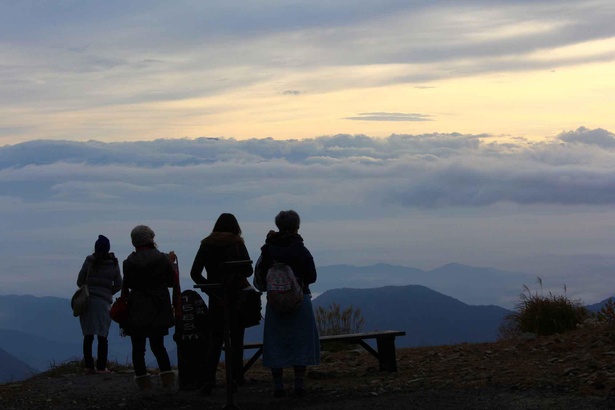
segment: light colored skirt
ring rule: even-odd
[[[263,348],[263,366],[269,368],[283,368],[297,366],[307,366],[320,364],[320,342],[310,295],[304,295],[303,303],[299,311],[289,316],[281,316],[267,305],[264,325]]]
[[[110,303],[104,299],[93,295],[89,297],[88,307],[85,313],[79,317],[83,335],[94,335],[108,337],[108,335],[111,323],[110,312]]]

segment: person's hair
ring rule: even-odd
[[[300,218],[297,212],[293,210],[288,210],[279,212],[275,219],[275,223],[278,228],[281,232],[294,232],[299,230],[300,224]]]
[[[227,213],[222,213],[217,220],[212,231],[213,232],[229,232],[239,236],[241,236],[242,232],[238,222],[236,218],[233,214]]]

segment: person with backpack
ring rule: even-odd
[[[122,291],[122,296],[128,299],[128,320],[121,325],[126,335],[130,336],[132,347],[132,359],[137,387],[144,392],[149,391],[152,386],[150,376],[147,372],[145,360],[146,342],[149,338],[150,348],[156,359],[160,372],[160,378],[163,389],[169,392],[173,392],[175,385],[175,374],[172,369],[168,353],[164,345],[164,337],[175,323],[174,310],[168,288],[173,288],[179,290],[179,281],[173,263],[175,259],[174,251],[166,254],[159,251],[154,240],[155,234],[150,227],[143,225],[138,225],[131,232],[131,240],[135,250],[123,262],[124,277]],[[179,306],[176,299],[175,311]]]
[[[244,385],[245,381],[243,374],[243,349],[245,329],[239,321],[235,310],[230,308],[236,305],[238,292],[250,286],[247,278],[251,276],[253,271],[249,255],[242,236],[242,232],[236,217],[230,213],[222,213],[215,223],[211,234],[202,240],[191,269],[191,277],[196,284],[222,284],[225,288],[226,296],[220,291],[208,291],[209,299],[209,313],[210,335],[208,351],[206,355],[205,372],[205,383],[201,390],[202,394],[209,396],[216,386],[216,374],[224,340],[224,329],[225,323],[223,299],[228,298],[230,317],[228,322],[232,352],[232,368],[235,387]],[[228,262],[242,261],[247,263],[237,263],[229,271]],[[204,268],[206,272],[205,278],[202,273]]]
[[[267,303],[264,326],[263,345],[263,366],[271,369],[275,397],[282,397],[286,395],[283,382],[283,368],[294,367],[294,395],[299,396],[305,395],[304,378],[307,366],[320,364],[320,342],[311,300],[310,284],[316,282],[317,276],[314,260],[298,232],[300,225],[300,216],[293,210],[279,212],[275,219],[275,223],[280,232],[270,231],[267,236],[265,244],[261,247],[261,254],[255,268],[254,284],[257,289],[267,292]],[[299,296],[297,301],[297,289],[299,289]]]
[[[83,335],[83,352],[86,375],[111,372],[107,369],[108,343],[107,339],[111,322],[109,313],[113,294],[117,293],[122,287],[122,279],[117,258],[110,252],[110,240],[103,235],[99,235],[95,243],[93,254],[87,256],[78,275],[77,286],[81,287],[86,283],[90,293],[87,303],[87,308],[79,317],[81,327]],[[97,357],[95,366],[92,350],[95,335],[97,338]]]

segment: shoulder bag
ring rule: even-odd
[[[76,317],[81,316],[87,310],[89,298],[90,297],[89,288],[87,284],[87,280],[89,276],[90,272],[92,268],[92,263],[89,264],[84,283],[81,287],[79,287],[72,297],[71,300],[71,307],[73,311],[73,316]]]

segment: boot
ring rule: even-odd
[[[171,371],[160,372],[160,378],[163,390],[172,393],[175,391],[175,387],[176,377],[175,372],[171,370]]]
[[[150,391],[152,386],[151,379],[148,373],[144,375],[140,376],[135,376],[135,381],[139,390],[142,391]]]

